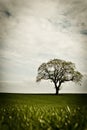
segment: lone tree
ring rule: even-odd
[[[83,77],[81,73],[75,70],[75,64],[71,62],[69,62],[62,60],[58,59],[54,59],[47,62],[48,63],[43,63],[39,66],[38,70],[38,74],[36,78],[37,83],[38,82],[42,80],[42,79],[47,80],[51,80],[51,82],[53,82],[55,86],[56,91],[56,95],[58,95],[62,82],[63,83],[67,81],[73,81],[77,83],[77,82],[79,83],[81,81],[82,77]]]

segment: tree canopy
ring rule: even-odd
[[[48,63],[43,63],[39,66],[38,70],[38,74],[36,80],[38,82],[42,80],[42,79],[47,80],[51,80],[51,82],[53,82],[55,86],[56,92],[57,95],[60,89],[61,84],[67,81],[72,81],[78,83],[80,82],[83,76],[82,75],[79,71],[76,71],[75,64],[71,62],[58,59],[54,59],[47,62]]]

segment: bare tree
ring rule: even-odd
[[[53,82],[55,86],[56,91],[56,95],[58,95],[60,88],[61,84],[67,81],[73,81],[77,83],[78,82],[79,84],[83,76],[81,73],[75,70],[75,64],[71,62],[69,62],[62,60],[58,59],[54,59],[47,62],[48,63],[43,63],[39,66],[38,70],[38,74],[36,78],[37,83],[38,82],[42,80],[42,79],[47,80],[51,80],[51,82]]]

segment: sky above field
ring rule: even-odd
[[[77,86],[73,83],[64,83],[60,92],[63,93],[69,92],[71,93],[76,92],[87,93],[87,44],[87,0],[0,0],[0,92],[9,92],[40,93],[51,93],[55,91],[53,84],[48,81],[43,81],[40,83],[36,83],[37,70],[40,64],[49,60],[56,58],[74,62],[78,71],[85,75],[84,80],[83,78],[82,86],[77,85]]]

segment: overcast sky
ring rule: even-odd
[[[55,92],[54,86],[50,82],[44,81],[38,84],[36,82],[37,69],[41,63],[46,62],[51,59],[56,58],[74,62],[78,71],[79,71],[86,76],[83,81],[82,86],[77,86],[72,83],[66,83],[62,85],[61,93],[70,92],[70,93],[74,92],[78,93],[79,92],[83,93],[83,92],[87,93],[87,37],[87,0],[0,0],[0,92],[19,92],[36,93],[43,92],[50,93]]]

